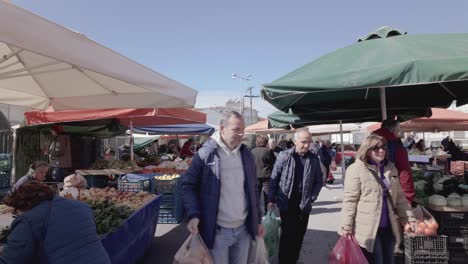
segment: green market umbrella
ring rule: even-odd
[[[357,43],[325,55],[271,83],[265,84],[262,90],[262,96],[279,110],[308,118],[315,123],[331,123],[337,120],[346,120],[346,122],[373,121],[386,118],[388,112],[389,116],[402,116],[406,118],[430,115],[430,107],[447,108],[455,99],[458,105],[468,104],[468,91],[467,87],[468,73],[468,34],[440,34],[408,35],[388,27],[384,27],[364,37]]]

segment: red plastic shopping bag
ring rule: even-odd
[[[330,264],[367,264],[368,262],[353,234],[345,237],[340,237],[332,251],[330,252],[328,262]]]

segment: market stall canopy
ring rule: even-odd
[[[262,93],[263,97],[281,111],[297,115],[305,114],[316,123],[326,121],[330,123],[337,121],[350,122],[380,121],[383,114],[382,108],[388,110],[388,116],[392,117],[397,115],[404,120],[420,116],[430,116],[430,107],[448,107],[455,99],[458,106],[468,103],[468,40],[468,34],[432,34],[410,35],[388,27],[383,27],[375,32],[359,40],[359,42],[325,55],[271,83],[265,84]]]
[[[159,135],[153,136],[143,136],[134,134],[134,152],[138,152],[143,149],[147,146],[153,143],[154,141],[159,139],[160,137]]]
[[[195,103],[197,91],[187,87],[169,78],[139,64],[93,41],[82,34],[75,32],[4,1],[0,0],[0,103],[23,106],[38,109],[47,109],[50,104],[55,110],[112,108],[152,108],[156,106],[162,108],[192,108]]]
[[[64,134],[85,136],[103,138],[110,138],[121,135],[124,135],[128,128],[121,125],[117,119],[101,119],[97,120],[90,120],[75,122],[69,122],[60,124]],[[23,130],[27,130],[40,132],[41,131],[44,133],[49,133],[49,131],[55,123],[49,123],[45,124],[31,126],[23,126],[18,129]]]
[[[336,134],[340,133],[340,125],[338,124],[330,124],[326,125],[320,125],[308,126],[309,132],[313,135],[321,135]],[[345,133],[349,133],[354,131],[358,131],[362,130],[360,124],[353,123],[349,123],[347,124],[343,124],[342,127],[343,128],[342,132]]]
[[[139,127],[135,127],[135,133],[149,133],[161,135],[210,135],[214,133],[215,129],[212,127],[205,124],[187,124],[185,125],[175,125],[155,126]]]
[[[181,124],[193,124],[195,123],[204,124],[206,120],[206,114],[190,109],[181,108],[153,109],[111,109],[89,110],[74,110],[54,111],[51,107],[46,111],[32,111],[24,113],[27,126],[28,125],[35,125],[49,123],[59,123],[76,121],[93,120],[115,118],[119,120],[121,125],[130,126],[130,119],[133,123],[133,126],[166,125]]]
[[[269,134],[288,133],[293,133],[296,131],[293,129],[287,129],[273,128],[269,128],[268,124],[268,120],[263,120],[251,125],[246,127],[245,129],[245,133],[260,134]]]
[[[463,112],[437,108],[432,108],[432,116],[427,118],[426,117],[416,118],[403,122],[400,125],[402,131],[407,132],[423,132],[446,131],[468,131],[468,113],[463,113]],[[368,130],[372,132],[380,128],[382,123],[378,123],[374,125],[369,127]]]

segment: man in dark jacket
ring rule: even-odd
[[[325,141],[324,141],[318,152],[318,153],[320,160],[320,161],[325,168],[325,171],[326,175],[324,175],[324,178],[327,179],[330,173],[330,166],[332,162],[332,158],[330,154],[331,141],[327,140]],[[324,180],[324,184],[325,182],[327,180]]]
[[[322,173],[318,157],[309,150],[312,143],[312,137],[307,129],[298,129],[295,134],[295,147],[281,152],[278,156],[271,177],[269,193],[269,202],[268,207],[272,210],[276,204],[279,209],[281,217],[281,232],[279,256],[279,260],[281,264],[291,264],[296,263],[299,257],[304,235],[307,228],[309,216],[311,210],[312,204],[317,198],[322,187]]]
[[[388,155],[388,159],[395,164],[399,174],[399,180],[403,191],[407,200],[411,203],[414,199],[415,195],[414,183],[413,180],[412,171],[409,163],[407,150],[405,148],[399,136],[400,132],[400,122],[396,120],[387,119],[382,122],[382,127],[374,132],[374,133],[385,138],[387,142]]]
[[[257,176],[258,181],[259,185],[258,187],[260,195],[264,195],[265,201],[265,206],[264,210],[266,211],[267,199],[266,194],[262,192],[263,186],[268,187],[269,185],[270,178],[276,159],[276,157],[272,149],[267,147],[268,142],[268,138],[262,136],[258,136],[256,140],[256,147],[252,151],[255,160]]]
[[[183,198],[189,221],[187,227],[192,234],[200,232],[201,236],[209,249],[215,263],[232,264],[243,264],[247,263],[250,241],[255,239],[257,235],[263,236],[263,228],[261,224],[261,216],[259,207],[255,163],[252,154],[245,145],[241,144],[244,134],[244,122],[242,117],[238,112],[230,111],[224,114],[220,124],[220,131],[214,134],[211,140],[205,143],[194,157],[188,171],[182,177]]]

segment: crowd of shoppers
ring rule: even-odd
[[[293,142],[283,139],[276,144],[276,140],[261,136],[256,136],[256,146],[251,150],[242,143],[244,135],[244,119],[238,112],[230,111],[224,114],[220,125],[220,129],[194,156],[188,172],[183,175],[182,185],[184,201],[189,220],[187,227],[192,234],[199,233],[210,250],[214,263],[247,263],[250,242],[262,237],[264,232],[261,222],[260,195],[269,194],[263,198],[268,202],[265,211],[279,210],[281,221],[281,233],[279,247],[279,263],[297,263],[313,205],[320,193],[326,177],[336,166],[334,159],[336,151],[330,141],[325,141],[316,145],[312,140],[312,134],[306,129],[296,129]],[[410,203],[414,197],[414,188],[406,150],[400,139],[399,122],[392,120],[383,121],[383,127],[365,139],[358,151],[355,163],[350,166],[345,176],[342,224],[339,231],[343,236],[354,235],[369,263],[393,263],[393,254],[401,241],[401,225],[414,220],[411,212]]]

